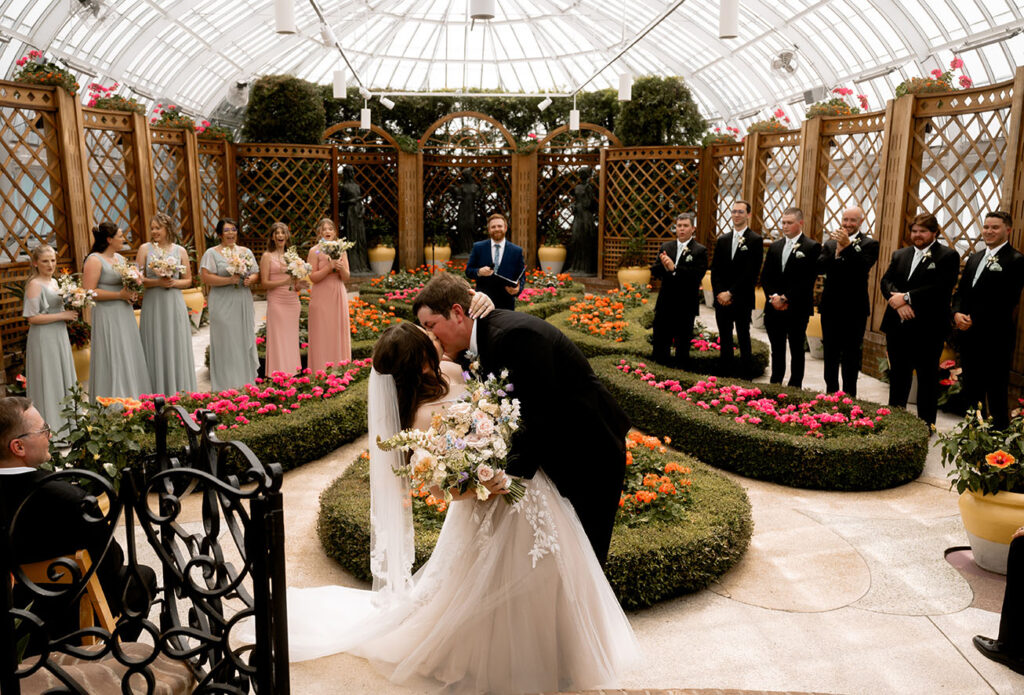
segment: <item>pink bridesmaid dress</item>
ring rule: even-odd
[[[309,344],[307,366],[314,371],[325,369],[327,363],[337,364],[342,361],[351,360],[351,339],[348,298],[344,283],[337,272],[332,272],[321,281],[313,284],[309,305],[308,322]],[[317,248],[311,255],[310,261],[313,271],[318,271],[331,264],[331,259]],[[347,265],[347,254],[343,254],[342,259]]]
[[[277,371],[293,374],[301,369],[299,338],[300,301],[297,293],[290,289],[290,285],[283,285],[267,290],[266,372],[268,376]],[[284,264],[271,256],[270,267],[270,281],[279,281],[288,278]]]

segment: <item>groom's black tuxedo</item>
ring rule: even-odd
[[[477,320],[477,344],[482,374],[498,373],[505,367],[521,407],[521,428],[513,437],[508,469],[509,474],[531,479],[539,468],[544,471],[575,509],[598,558],[603,563],[606,558],[625,473],[625,453],[624,438],[630,427],[628,418],[596,376],[580,350],[554,326],[532,315],[496,309],[486,317]]]

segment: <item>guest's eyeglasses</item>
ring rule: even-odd
[[[11,438],[12,439],[19,439],[35,435],[45,434],[48,438],[52,435],[51,429],[48,424],[44,424],[43,428],[33,431],[23,433]]]

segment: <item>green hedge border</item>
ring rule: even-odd
[[[703,589],[734,566],[748,548],[753,526],[749,501],[742,487],[697,461],[679,454],[671,459],[692,467],[692,508],[685,518],[675,523],[659,522],[637,527],[617,526],[613,534],[605,573],[622,606],[630,610],[643,608],[664,600]],[[369,463],[358,458],[348,470],[321,494],[317,532],[325,552],[356,578],[370,582],[369,557]],[[416,569],[427,560],[436,542],[440,531],[417,528],[415,544]]]
[[[649,340],[650,330],[644,327],[642,323],[650,310],[646,307],[638,307],[625,311],[625,318],[638,328],[629,339],[619,343],[609,341],[583,334],[569,324],[570,311],[565,311],[550,316],[546,319],[558,328],[577,345],[588,359],[611,355],[628,355],[637,356],[648,360],[652,360],[652,347]],[[692,367],[697,373],[710,374],[717,372],[720,354],[716,351],[701,351],[690,349],[690,359]],[[769,362],[770,350],[768,344],[756,339],[752,339],[752,353],[755,376],[764,374]]]
[[[592,367],[630,417],[634,426],[652,435],[672,438],[673,446],[713,466],[752,478],[799,488],[844,491],[861,491],[886,489],[907,483],[917,478],[923,470],[928,449],[929,429],[926,423],[902,409],[892,408],[889,426],[876,435],[820,439],[754,429],[749,425],[735,423],[732,419],[682,403],[672,396],[616,369],[621,357],[603,357],[591,361]],[[731,379],[727,382],[757,388],[770,397],[784,392],[794,397],[812,398],[817,392],[789,387]],[[654,370],[659,378],[678,379],[684,387],[695,384],[702,376],[660,367]],[[869,413],[883,405],[857,400]]]

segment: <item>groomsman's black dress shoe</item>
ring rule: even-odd
[[[1005,643],[976,634],[973,639],[974,646],[985,656],[990,659],[1006,666],[1017,673],[1024,674],[1024,650],[1008,650]]]

